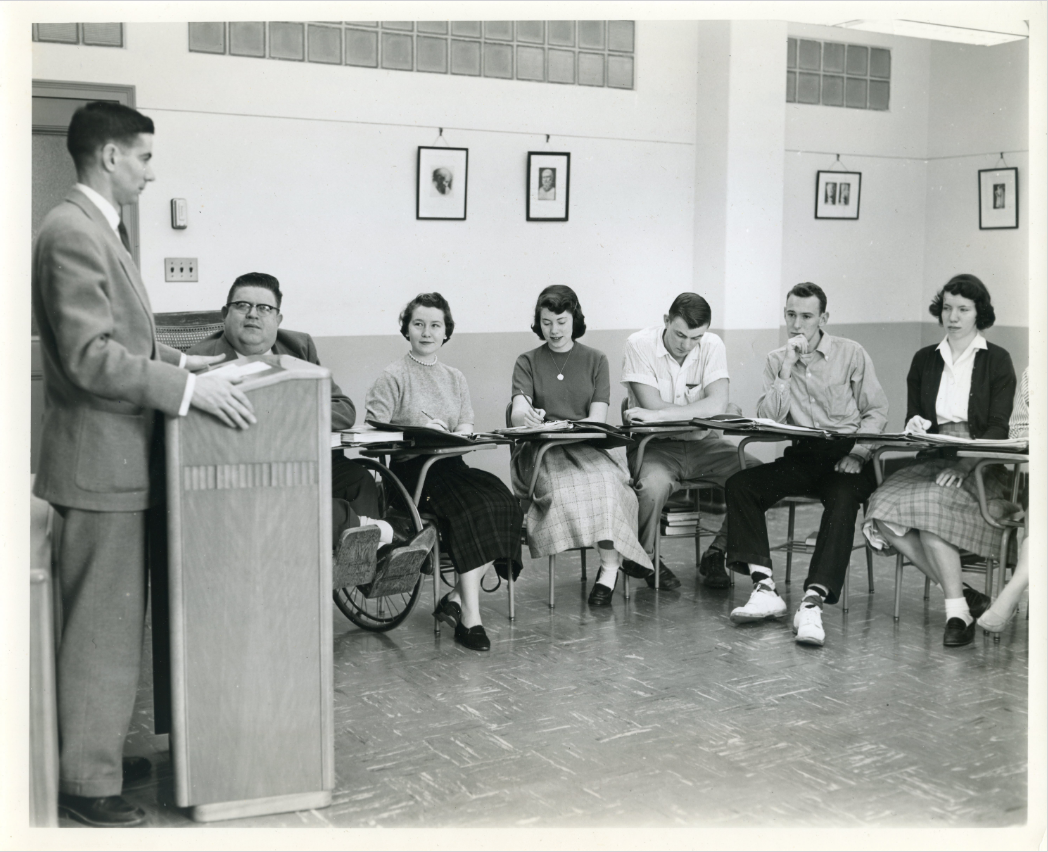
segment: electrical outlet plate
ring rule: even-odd
[[[198,282],[198,263],[197,258],[165,258],[164,262],[165,268],[165,276],[164,280],[167,282]]]

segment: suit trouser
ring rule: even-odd
[[[337,550],[342,532],[346,529],[359,526],[359,515],[376,519],[380,514],[377,486],[369,471],[365,467],[346,458],[342,452],[332,456],[332,523],[333,549]]]
[[[737,446],[713,433],[698,441],[654,440],[646,445],[642,467],[634,487],[637,493],[639,508],[638,513],[639,541],[649,556],[653,556],[655,539],[659,529],[661,513],[668,499],[684,480],[699,478],[711,480],[723,486],[728,478],[740,471]],[[709,547],[722,550],[726,548],[727,520]],[[747,467],[756,466],[761,462],[746,454]],[[628,452],[632,464],[633,452]]]
[[[96,797],[120,794],[122,787],[122,755],[138,688],[147,593],[147,527],[149,512],[95,512],[56,506],[63,519],[57,554],[58,578],[63,610],[63,628],[57,663],[57,690],[60,745],[60,791],[69,794]]]
[[[728,536],[727,563],[749,563],[772,568],[765,515],[765,511],[786,496],[817,497],[823,502],[824,511],[804,588],[818,584],[828,589],[827,603],[835,603],[838,599],[851,556],[858,510],[877,487],[872,462],[867,462],[858,474],[839,473],[834,470],[837,461],[847,455],[853,445],[851,440],[798,442],[798,446],[787,448],[780,460],[735,474],[726,483]]]

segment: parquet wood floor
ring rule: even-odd
[[[665,539],[663,555],[684,583],[679,591],[655,593],[636,581],[628,604],[619,593],[610,609],[591,611],[579,576],[577,555],[559,560],[556,610],[547,607],[545,559],[529,563],[517,587],[517,620],[508,622],[504,590],[483,597],[483,616],[493,647],[486,655],[457,647],[448,628],[433,637],[428,590],[407,623],[387,634],[363,633],[335,611],[335,672],[336,788],[331,808],[229,822],[235,826],[437,827],[750,826],[768,824],[825,827],[984,827],[1022,824],[1026,820],[1028,627],[1024,607],[997,645],[980,631],[973,646],[955,650],[942,647],[943,605],[939,589],[923,602],[923,574],[906,569],[901,622],[893,623],[894,560],[875,558],[876,592],[867,593],[863,551],[853,554],[850,612],[825,608],[826,646],[797,646],[789,624],[800,596],[807,557],[797,557],[792,587],[783,587],[781,559],[775,558],[780,591],[790,605],[790,619],[735,627],[727,615],[749,595],[748,581],[721,592],[697,584],[691,540]],[[151,690],[146,667],[127,751],[154,760],[154,778],[124,794],[148,810],[152,826],[194,826],[174,805],[167,738],[151,734]],[[798,509],[798,531],[818,528],[818,508]],[[785,511],[769,513],[773,542],[785,537]]]

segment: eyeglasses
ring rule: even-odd
[[[228,303],[227,307],[231,308],[237,312],[246,315],[254,308],[260,317],[266,317],[278,312],[278,307],[267,304],[257,304],[245,301],[235,301]]]

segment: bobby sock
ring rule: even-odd
[[[755,586],[763,580],[771,584],[774,590],[774,583],[770,569],[764,566],[749,563],[750,575],[752,581]]]
[[[616,581],[618,571],[621,565],[621,555],[613,548],[607,548],[598,545],[598,550],[600,561],[600,568],[596,582],[609,588],[614,588]]]
[[[820,607],[822,606],[828,594],[828,590],[824,587],[817,584],[812,584],[805,592],[802,603],[810,603]]]
[[[386,521],[379,519],[372,519],[362,515],[359,518],[361,526],[374,525],[378,527],[380,533],[379,546],[391,544],[393,540],[393,530],[391,525]]]
[[[970,613],[966,598],[962,597],[950,599],[950,598],[945,599],[946,618],[948,620],[952,618],[961,618],[967,626],[972,623],[973,619]]]

